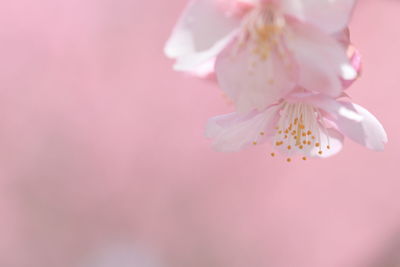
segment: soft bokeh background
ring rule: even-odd
[[[290,164],[267,156],[270,150],[269,146],[257,147],[240,153],[224,154],[211,151],[210,142],[203,137],[203,126],[208,118],[231,110],[213,84],[173,72],[169,61],[162,54],[162,46],[187,0],[156,0],[150,1],[128,0],[15,0],[1,2],[0,15],[0,267],[312,267],[395,267],[400,254],[400,124],[399,113],[400,79],[399,67],[400,57],[400,0],[361,0],[351,26],[354,42],[364,55],[364,75],[350,90],[355,101],[371,110],[385,124],[390,140],[384,153],[371,152],[349,141],[340,155],[326,160],[313,160]]]

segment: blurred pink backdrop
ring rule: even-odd
[[[399,100],[400,96],[399,50],[400,44],[400,0],[361,0],[351,26],[353,40],[364,56],[364,75],[349,91],[355,101],[366,107],[382,121],[389,135],[389,143],[383,153],[371,152],[347,140],[344,152],[333,158],[288,164],[284,160],[268,157],[271,148],[262,145],[240,153],[226,154],[214,152],[204,136],[204,125],[209,117],[232,110],[214,84],[192,78],[172,71],[172,63],[163,57],[162,48],[177,18],[187,1],[89,0],[37,0],[4,1],[0,10],[0,173],[0,266],[9,267],[219,267],[223,266],[236,267],[395,267],[396,254],[400,254],[400,142]]]

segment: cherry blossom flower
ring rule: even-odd
[[[336,36],[345,31],[356,0],[198,0],[193,0],[185,10],[165,48],[166,55],[176,60],[175,69],[203,74],[209,73],[214,65],[219,84],[236,105],[238,112],[248,112],[254,109],[261,110],[288,94],[298,85],[315,92],[320,92],[333,97],[339,97],[343,88],[343,81],[354,80],[357,74],[346,53],[347,48]]]
[[[324,95],[305,92],[295,92],[285,99],[276,104],[272,105],[261,111],[255,110],[246,114],[240,113],[234,113],[220,116],[210,119],[206,127],[206,135],[213,140],[213,145],[216,150],[228,152],[241,150],[249,146],[261,144],[268,141],[272,143],[274,149],[287,157],[289,163],[295,155],[300,155],[304,161],[309,157],[328,157],[337,153],[342,149],[344,136],[372,150],[383,150],[388,138],[384,129],[380,123],[370,112],[358,105],[348,101],[333,99]],[[275,151],[270,154],[275,157]]]

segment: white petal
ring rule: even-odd
[[[292,136],[289,132],[288,138],[282,139],[282,135],[275,139],[273,143],[274,145],[278,141],[283,141],[282,145],[275,145],[274,148],[278,150],[282,154],[290,158],[299,155],[310,157],[317,157],[326,158],[334,155],[340,152],[343,146],[343,140],[344,138],[342,134],[336,130],[332,128],[323,127],[321,123],[316,121],[316,122],[306,126],[307,130],[311,130],[312,134],[312,140],[311,135],[307,135],[307,137],[299,134],[300,140],[292,139],[296,136]],[[306,143],[307,140],[310,143]]]
[[[194,76],[200,78],[207,78],[214,77],[213,79],[215,80],[215,71],[214,73],[215,60],[213,59],[214,60],[209,60],[206,62],[194,67],[191,69],[189,69],[185,70]]]
[[[300,93],[299,96],[292,96],[292,100],[302,101],[306,103],[310,104],[317,108],[321,109],[334,116],[335,121],[340,118],[343,118],[357,122],[361,122],[363,118],[362,115],[357,112],[353,107],[348,105],[344,102],[338,101],[335,99],[328,97],[324,95],[316,95],[304,94],[303,97]]]
[[[341,132],[349,138],[358,143],[365,146],[370,149],[377,150],[383,150],[385,144],[388,141],[386,133],[380,122],[372,114],[362,107],[356,104],[347,102],[339,101],[323,96],[313,96],[302,99],[303,101],[311,104],[325,111],[334,117],[330,118],[337,126],[339,131]]]
[[[358,74],[356,70],[354,69],[352,65],[343,64],[341,67],[341,75],[344,80],[352,80],[356,78]]]
[[[267,58],[263,58],[258,54],[254,53],[254,44],[250,41],[246,44],[242,45],[235,39],[220,55],[217,59],[215,69],[220,86],[233,101],[236,105],[238,112],[247,112],[255,108],[261,110],[274,103],[284,96],[294,88],[295,77],[295,73],[291,67],[291,62],[287,61],[285,62],[282,56],[277,52],[276,48],[271,49]]]
[[[343,143],[344,137],[341,133],[336,130],[332,128],[326,129],[325,133],[323,129],[321,129],[320,134],[320,145],[319,147],[315,147],[311,150],[309,155],[312,157],[317,157],[326,158],[335,155],[341,151],[343,147]],[[319,152],[322,151],[322,153]]]
[[[258,144],[263,142],[273,133],[269,130],[272,126],[276,117],[276,113],[280,106],[275,106],[270,108],[269,108],[262,112],[252,112],[249,114],[243,114],[233,113],[215,117],[210,119],[206,127],[206,136],[213,139],[213,146],[217,151],[227,152],[238,151],[256,142]]]
[[[347,47],[343,46],[340,42],[333,37],[328,35],[309,25],[296,22],[291,22],[289,28],[290,30],[287,35],[287,45],[297,63],[299,70],[299,85],[311,91],[320,92],[333,97],[339,97],[343,89],[343,85],[342,80],[349,80],[353,79],[357,76],[357,72],[353,68],[347,55]]]
[[[362,118],[362,120],[358,122],[347,117],[339,117],[336,123],[340,131],[348,137],[354,141],[370,149],[375,150],[383,150],[385,145],[388,140],[387,135],[383,127],[376,117],[364,108],[356,104],[343,102],[341,104],[348,109],[358,113]]]
[[[200,51],[182,55],[176,58],[176,62],[174,65],[174,70],[178,71],[199,72],[203,72],[202,70],[206,64],[210,64],[210,62],[213,62],[212,68],[213,67],[212,71],[214,71],[214,65],[216,57],[229,43],[236,34],[236,30],[229,34],[222,39],[218,41],[209,49],[204,51]]]
[[[201,64],[216,56],[224,46],[230,39],[232,34],[239,25],[240,21],[238,18],[229,15],[224,12],[223,8],[219,5],[219,1],[211,0],[192,0],[186,8],[174,29],[172,34],[165,47],[165,53],[168,57],[173,58],[188,57],[177,64],[176,68],[180,70],[186,70],[193,71],[195,64]],[[188,66],[184,66],[192,60],[195,61]]]
[[[281,5],[284,12],[293,16],[305,22],[311,23],[329,33],[335,33],[340,31],[347,27],[357,0],[281,0]]]

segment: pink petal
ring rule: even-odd
[[[335,129],[331,128],[322,127],[320,123],[317,123],[314,127],[310,129],[315,135],[317,139],[310,145],[306,144],[304,145],[300,143],[301,146],[296,145],[296,141],[289,142],[293,139],[290,138],[286,140],[284,145],[274,146],[280,153],[288,157],[294,157],[297,155],[302,155],[308,157],[315,157],[326,158],[334,155],[340,152],[343,146],[343,135]],[[278,138],[272,141],[274,145],[276,141],[282,140]],[[315,147],[314,142],[319,144],[319,145]],[[288,144],[292,148],[288,149]]]
[[[313,95],[305,93],[303,94],[294,94],[288,97],[288,101],[302,101],[310,104],[317,108],[321,109],[332,115],[335,120],[341,119],[341,118],[359,123],[363,120],[363,116],[360,114],[350,106],[344,104],[345,102],[338,101],[334,99],[324,95],[318,94],[320,95]]]
[[[302,21],[313,24],[328,33],[335,33],[340,31],[347,27],[357,0],[281,0],[281,6],[284,12],[293,16]]]
[[[315,147],[310,151],[309,156],[314,157],[326,158],[335,155],[341,151],[343,147],[344,136],[338,131],[332,128],[326,129],[325,133],[322,129],[320,132],[320,148]],[[323,151],[321,155],[319,151]],[[329,145],[329,149],[327,148]]]
[[[216,56],[232,37],[234,32],[238,27],[241,21],[237,17],[231,16],[225,13],[223,7],[219,1],[211,0],[192,0],[186,8],[174,29],[172,34],[165,47],[165,53],[168,57],[178,59],[176,70],[184,70],[195,71],[196,66],[204,63]]]
[[[252,41],[245,44],[240,44],[237,38],[217,57],[215,69],[220,86],[233,101],[236,105],[238,112],[248,112],[254,108],[261,110],[273,103],[277,101],[293,89],[295,80],[295,72],[291,66],[291,62],[285,62],[283,58],[277,51],[276,47],[271,49],[267,58],[263,58],[258,54],[254,53],[254,45]]]
[[[351,80],[344,80],[342,81],[344,89],[346,89],[350,87],[361,75],[362,71],[362,58],[361,54],[354,46],[350,45],[348,48],[348,55],[350,59],[351,63],[353,67],[356,71],[358,76]]]
[[[323,96],[311,96],[309,97],[304,97],[303,101],[311,104],[333,115],[333,121],[337,126],[340,132],[341,132],[349,138],[358,143],[365,146],[370,149],[377,150],[383,150],[385,144],[388,141],[386,133],[380,122],[372,114],[362,107],[356,104],[347,102],[339,101]]]
[[[213,139],[213,146],[217,151],[227,152],[238,151],[256,142],[258,144],[263,142],[268,138],[272,131],[270,130],[273,126],[276,118],[277,112],[280,106],[274,106],[261,112],[254,111],[248,114],[233,113],[215,117],[210,119],[206,127],[206,136]]]
[[[376,117],[368,111],[362,107],[356,104],[344,102],[340,103],[348,109],[351,109],[358,113],[362,118],[362,120],[358,122],[344,117],[339,117],[336,123],[340,131],[348,137],[354,141],[370,149],[379,151],[384,149],[384,145],[386,144],[388,140],[387,135],[383,127]]]
[[[348,47],[351,43],[350,37],[350,33],[349,28],[348,28],[343,29],[343,30],[333,34],[332,35],[335,39],[341,43],[344,47]]]
[[[339,97],[343,89],[342,80],[352,80],[358,75],[352,66],[347,55],[347,48],[333,37],[323,33],[317,29],[308,25],[299,22],[291,21],[289,28],[291,29],[287,35],[287,45],[298,65],[299,73],[299,80],[298,84],[302,87],[312,91],[323,93],[332,97]]]
[[[215,61],[214,59],[212,60],[208,60],[208,61],[204,63],[199,65],[191,71],[189,72],[194,76],[199,78],[206,79],[216,81],[215,73],[214,71]]]

